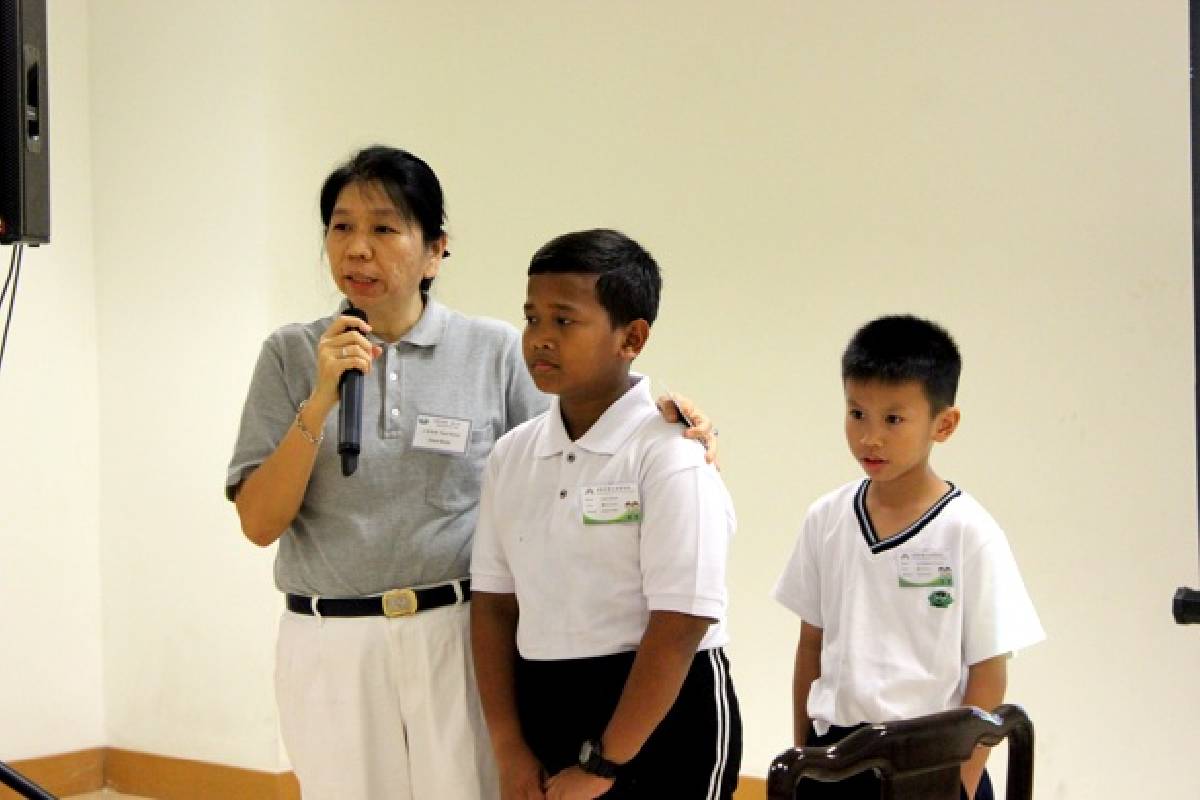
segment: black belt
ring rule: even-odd
[[[341,617],[353,617],[376,616],[399,617],[407,616],[423,611],[460,603],[460,595],[455,586],[461,590],[461,603],[470,599],[470,578],[465,578],[430,587],[411,589],[393,589],[379,596],[350,598],[317,598],[315,603],[318,616]],[[314,614],[314,598],[288,593],[285,598],[288,611],[310,615]]]

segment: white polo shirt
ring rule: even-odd
[[[830,727],[892,721],[961,706],[970,665],[1032,645],[1046,638],[1002,530],[979,502],[955,487],[908,529],[882,541],[876,536],[864,503],[870,480],[852,482],[824,496],[809,508],[792,557],[774,590],[775,599],[823,632],[820,677],[813,683],[806,706],[818,735]]]
[[[570,439],[563,424],[558,397],[545,413],[515,428],[498,441],[485,466],[479,520],[474,542],[471,572],[473,591],[516,594],[520,609],[516,646],[523,657],[534,660],[555,660],[606,655],[637,650],[651,611],[671,611],[715,619],[698,650],[725,645],[726,554],[735,525],[732,501],[715,468],[705,463],[703,446],[682,436],[679,425],[664,422],[655,407],[646,378],[634,374],[631,386],[577,442]]]

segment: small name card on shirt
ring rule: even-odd
[[[584,525],[635,523],[641,521],[641,511],[639,491],[636,483],[622,483],[583,487],[580,493]]]
[[[935,550],[915,550],[901,553],[899,557],[899,587],[953,587],[953,575],[948,552]]]
[[[418,414],[412,445],[413,449],[460,455],[466,453],[469,441],[471,426],[470,420],[424,414]]]

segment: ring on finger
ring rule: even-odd
[[[340,354],[342,358],[346,358],[346,347],[342,345],[341,349]]]

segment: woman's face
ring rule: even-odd
[[[376,182],[347,184],[339,194],[331,214],[325,244],[334,283],[353,305],[370,313],[372,309],[399,310],[419,301],[419,287],[422,279],[435,277],[440,267],[444,240],[426,243],[419,228],[399,214],[385,190]]]

